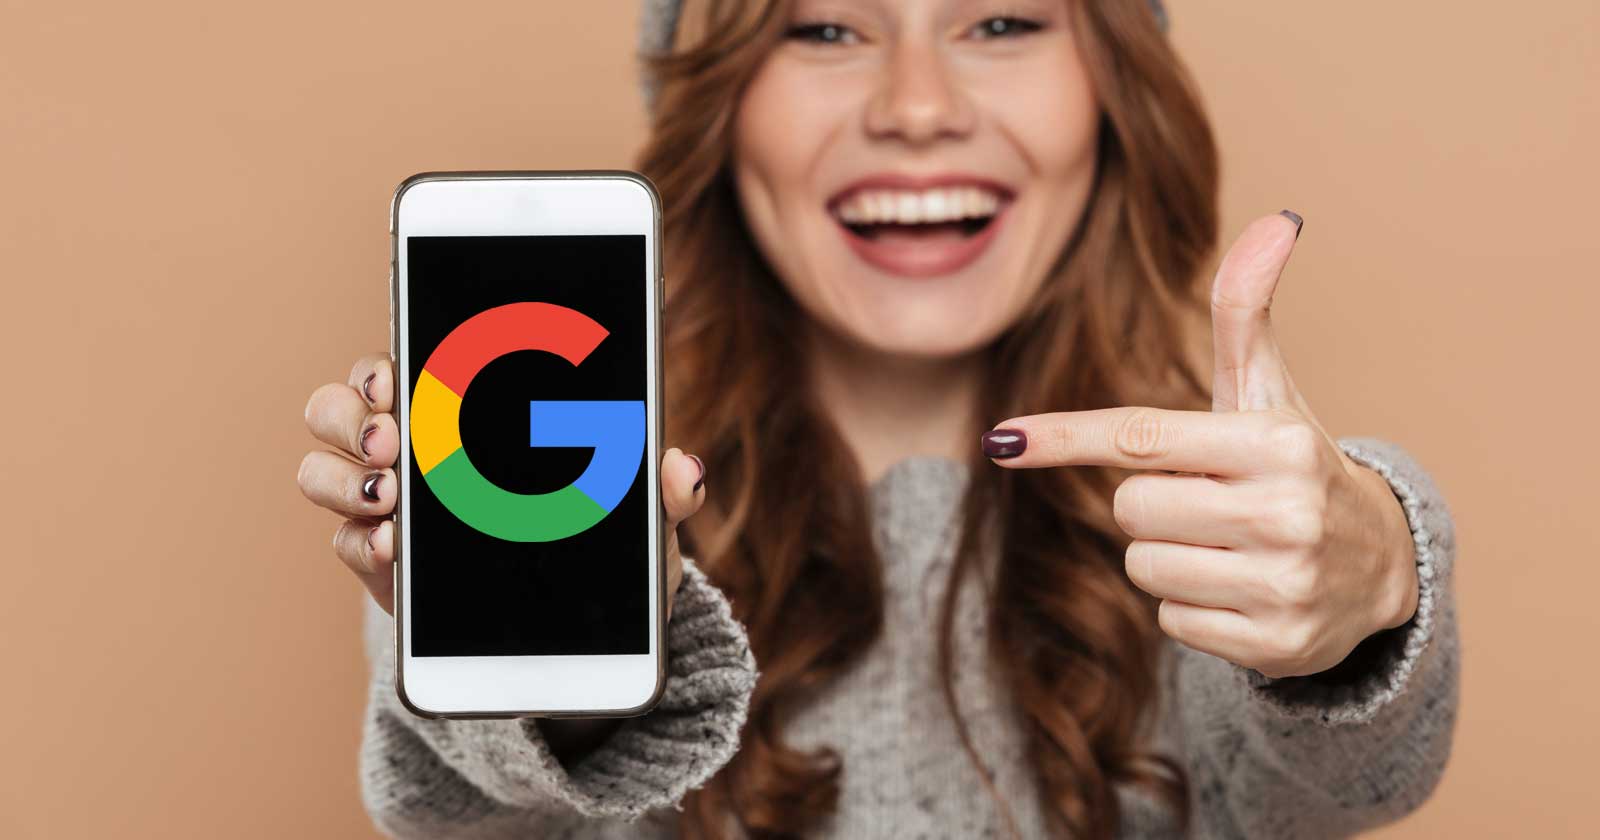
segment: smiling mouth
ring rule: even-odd
[[[866,240],[927,241],[970,238],[981,232],[993,221],[1011,197],[997,190],[979,186],[960,186],[917,190],[895,189],[861,189],[844,196],[829,208],[832,216],[853,235]]]
[[[867,184],[840,195],[827,207],[850,251],[862,261],[885,273],[911,278],[931,278],[954,274],[978,260],[996,239],[1015,197],[1001,185],[974,180],[918,188],[903,184]]]

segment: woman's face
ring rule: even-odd
[[[761,251],[806,313],[833,332],[880,352],[929,357],[951,356],[977,350],[1017,321],[1084,212],[1094,173],[1099,107],[1071,31],[1067,0],[796,0],[787,37],[764,63],[739,103],[734,168],[743,213]]]

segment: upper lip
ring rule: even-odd
[[[830,210],[854,193],[866,189],[885,189],[918,190],[946,187],[980,187],[997,193],[1003,202],[1013,196],[1013,190],[1001,181],[988,177],[967,173],[952,172],[917,175],[908,173],[884,172],[868,175],[850,182],[832,194],[826,204]]]

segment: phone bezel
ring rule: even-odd
[[[396,511],[396,555],[394,569],[395,689],[402,704],[419,716],[437,718],[490,718],[624,716],[643,714],[657,703],[665,686],[666,576],[659,486],[661,377],[660,366],[662,280],[660,261],[661,200],[653,184],[642,174],[625,170],[428,172],[407,177],[396,189],[391,206],[391,351],[396,377],[396,416],[402,443],[396,469],[402,491]],[[637,655],[410,657],[409,565],[405,564],[410,544],[409,511],[410,484],[409,407],[410,356],[407,322],[405,237],[412,235],[535,235],[644,233],[647,379],[646,477],[649,509],[649,579],[652,592],[649,653]]]

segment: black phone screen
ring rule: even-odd
[[[411,236],[404,239],[409,342],[402,345],[400,364],[409,378],[409,549],[411,652],[414,656],[641,654],[649,653],[649,490],[645,465],[648,380],[646,243],[644,235],[561,235],[557,236]]]

